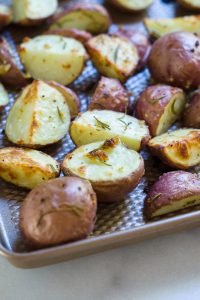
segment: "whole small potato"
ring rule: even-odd
[[[148,193],[147,197],[145,201],[144,212],[145,215],[148,219],[166,214],[173,212],[196,205],[200,205],[200,181],[199,177],[195,174],[183,171],[172,171],[174,172],[169,172],[160,177],[158,181],[151,187]]]
[[[85,180],[75,177],[66,177],[52,180],[46,183],[39,185],[28,194],[24,201],[20,210],[20,227],[25,237],[33,246],[42,247],[52,246],[66,242],[73,241],[85,238],[90,234],[93,229],[96,217],[96,213],[97,205],[96,196],[89,182]]]
[[[179,88],[173,87],[166,85],[160,84],[156,84],[158,85],[153,85],[146,88],[144,92],[140,96],[136,104],[136,116],[140,119],[145,120],[146,124],[149,126],[150,132],[152,136],[156,136],[161,134],[167,131],[175,121],[179,119],[185,107],[186,99],[184,92]]]
[[[197,90],[191,97],[189,102],[185,110],[183,119],[183,123],[185,127],[198,128],[200,128],[200,90]]]
[[[128,93],[121,83],[116,79],[107,78],[105,77],[101,77],[101,79],[98,84],[90,102],[89,107],[90,110],[97,109],[104,109],[116,111],[121,112],[126,112],[128,108],[129,104],[129,98]]]
[[[200,85],[200,38],[195,34],[187,32],[174,32],[165,35],[159,39],[153,44],[152,49],[149,56],[148,63],[149,68],[151,73],[153,77],[156,81],[180,87],[184,89],[195,88]]]

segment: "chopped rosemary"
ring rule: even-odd
[[[118,45],[115,50],[114,53],[114,62],[116,63],[118,59],[119,49],[120,51],[120,45]]]
[[[49,166],[52,170],[52,171],[57,173],[57,171],[52,164],[48,164]]]
[[[149,102],[152,104],[154,104],[161,100],[165,98],[165,95],[163,95],[157,98],[150,99]]]
[[[154,196],[149,198],[148,201],[151,202],[155,200],[161,196],[163,194],[161,193],[157,193],[159,194],[155,194]]]
[[[58,115],[61,121],[64,123],[63,116],[58,106],[57,105],[57,109]]]
[[[94,118],[96,121],[96,126],[100,128],[105,129],[111,130],[110,126],[107,124],[101,121],[97,118],[94,116]]]
[[[63,50],[66,49],[67,44],[66,41],[63,45],[63,49],[62,47]]]

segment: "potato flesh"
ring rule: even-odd
[[[122,113],[106,110],[95,110],[91,111],[88,111],[82,114],[78,117],[72,123],[71,127],[70,134],[75,144],[79,146],[102,140],[109,139],[115,136],[119,136],[122,142],[132,149],[137,151],[140,149],[142,140],[149,136],[149,132],[148,128],[143,121],[137,119],[128,115]],[[105,124],[109,126],[110,129],[105,129],[98,123],[97,119]]]
[[[47,0],[43,1],[39,0],[13,0],[13,6],[14,20],[15,22],[19,22],[27,19],[30,20],[38,20],[46,18],[54,14],[57,8],[58,3],[57,0]]]
[[[99,71],[104,75],[112,78],[116,78],[122,81],[132,74],[138,64],[139,58],[136,47],[132,43],[125,39],[117,36],[110,37],[109,35],[100,35],[90,40],[88,44],[89,48],[89,53],[93,62]]]
[[[54,88],[45,83],[40,81],[41,82],[34,82],[36,91],[34,93],[34,88],[32,85],[32,90],[30,86],[24,89],[22,95],[17,100],[11,109],[6,124],[6,133],[10,141],[17,144],[39,146],[50,144],[56,142],[64,137],[68,130],[70,122],[70,117],[68,105],[67,105],[63,96]],[[32,91],[32,97],[30,95]]]
[[[39,151],[35,150],[16,148],[4,148],[0,150],[0,177],[6,181],[10,182],[18,186],[25,187],[31,189],[35,187],[38,184],[46,180],[57,177],[59,174],[59,166],[55,160],[50,156],[46,154]]]
[[[10,8],[6,5],[0,4],[0,14],[10,15],[11,13]]]
[[[57,21],[51,25],[50,29],[65,28],[74,28],[87,31],[95,34],[100,33],[107,31],[109,25],[108,18],[107,16],[102,15],[98,12],[90,10],[80,10],[76,11],[73,11],[62,17]]]
[[[200,203],[200,197],[196,196],[190,196],[192,197],[183,198],[183,199],[171,202],[170,205],[168,205],[164,206],[152,213],[152,217],[156,217],[173,212],[186,208],[193,207],[191,206],[199,205]]]
[[[125,177],[129,176],[133,172],[138,169],[141,161],[141,157],[136,151],[128,149],[122,144],[120,143],[112,149],[107,150],[103,150],[108,157],[106,164],[98,160],[91,159],[86,156],[91,151],[92,151],[101,147],[103,143],[101,142],[89,144],[76,149],[72,154],[72,158],[64,160],[64,166],[69,169],[78,176],[83,177],[88,180],[93,181],[97,181],[118,180]]]
[[[32,39],[22,44],[20,48],[20,56],[24,65],[26,69],[34,79],[49,80],[53,80],[64,85],[66,85],[74,81],[80,74],[84,68],[86,51],[81,43],[76,40],[71,38],[67,38],[54,35],[44,35]]]
[[[167,106],[164,113],[161,118],[160,118],[158,127],[156,133],[156,135],[159,135],[165,133],[177,119],[179,119],[180,116],[184,109],[186,101],[185,97],[183,93],[178,94],[180,95],[175,95],[171,100]]]
[[[9,101],[8,93],[7,92],[1,83],[0,84],[0,108],[7,105]]]
[[[200,16],[198,15],[196,16],[191,16],[179,17],[171,19],[145,19],[144,23],[147,28],[148,32],[153,36],[157,38],[158,38],[168,33],[178,31],[183,31],[200,34]]]
[[[116,3],[117,1],[120,5],[125,7],[126,8],[132,9],[135,10],[139,10],[147,8],[149,5],[153,3],[153,0],[139,0],[141,1],[135,0],[117,0]]]

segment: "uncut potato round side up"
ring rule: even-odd
[[[98,205],[97,221],[94,231],[89,237],[116,232],[135,228],[144,225],[145,221],[143,217],[143,202],[146,195],[145,192],[148,186],[152,184],[157,179],[159,175],[167,170],[161,162],[151,157],[144,153],[146,174],[136,189],[125,199],[118,203]],[[2,232],[1,236],[8,237],[2,242],[7,249],[17,252],[26,252],[31,250],[22,239],[18,226],[19,216],[20,201],[24,199],[27,191],[18,188],[10,184],[0,181],[0,185],[1,189],[0,194],[0,229]],[[150,8],[146,14],[144,12],[136,16],[129,14],[121,14],[116,10],[110,10],[113,15],[114,22],[117,22],[121,24],[126,22],[130,24],[139,21],[145,16],[151,15],[165,17],[171,17],[175,16],[174,3],[165,4],[161,1],[155,0],[155,4]],[[74,88],[79,95],[81,100],[81,110],[85,111],[87,108],[90,92],[87,87],[97,81],[98,75],[97,71],[92,67],[90,61],[87,67],[81,76],[72,84],[72,88]],[[133,94],[132,100],[133,102],[144,89],[148,85],[149,77],[148,71],[144,70],[131,78],[127,81],[126,86]],[[63,141],[55,145],[41,149],[51,155],[59,161],[63,161],[64,156],[75,147],[68,135]],[[10,108],[14,100],[13,94],[10,94],[10,105],[6,107],[4,111],[0,116],[0,122],[1,126],[0,133],[0,148],[12,145],[5,139],[3,130],[5,126],[6,119]],[[13,38],[17,36],[19,30],[23,36],[23,29],[16,28],[12,30]],[[13,50],[15,49],[10,38],[8,33],[6,37]],[[91,1],[94,2],[103,3],[103,1]],[[184,213],[188,210],[177,213],[179,214]],[[165,217],[173,216],[175,214],[171,214]],[[69,1],[73,3],[78,1]],[[31,35],[35,35],[34,31]],[[194,208],[199,210],[199,207]]]

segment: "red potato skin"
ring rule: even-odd
[[[148,8],[147,6],[147,8],[139,9],[140,10],[133,9],[126,7],[120,3],[116,0],[109,0],[108,2],[121,11],[127,13],[137,13],[144,10]]]
[[[183,119],[183,123],[185,127],[197,128],[200,129],[200,90],[198,90],[191,96],[190,101],[188,104],[188,105],[185,110]]]
[[[102,181],[90,181],[95,192],[96,192],[97,196],[98,202],[102,202],[109,203],[121,201],[124,197],[134,189],[138,184],[145,172],[143,159],[141,158],[140,164],[136,171],[130,174],[126,177],[117,180],[111,181],[112,180]],[[78,176],[70,170],[64,162],[61,167],[65,175],[70,176]],[[70,159],[71,153],[69,153],[66,157],[66,159]]]
[[[173,32],[166,35],[160,38],[153,44],[148,60],[148,66],[151,73],[154,79],[159,82],[168,84],[179,87],[184,89],[195,88],[200,85],[200,38],[194,34],[187,32]]]
[[[166,107],[169,103],[172,97],[177,94],[179,93],[183,93],[182,89],[161,84],[156,84],[158,85],[152,85],[145,89],[145,90],[140,96],[136,104],[136,117],[142,120],[145,120],[146,124],[149,126],[150,132],[152,136],[156,136],[157,135],[156,131],[159,124],[160,119],[164,113]]]
[[[6,14],[0,13],[0,29],[1,29],[6,26],[10,24],[12,20],[12,16],[8,14]]]
[[[51,29],[45,32],[44,31],[44,35],[59,35],[65,37],[70,37],[75,39],[79,41],[84,44],[88,41],[93,37],[92,34],[86,31],[81,30],[73,28],[71,29],[63,28],[59,28],[61,29]]]
[[[200,197],[200,181],[197,175],[188,172],[182,171],[173,171],[163,174],[159,179],[150,189],[144,203],[144,213],[147,218],[150,219],[155,211],[176,201],[192,196],[197,195],[195,196]]]
[[[57,245],[66,242],[73,241],[85,238],[90,234],[93,229],[96,218],[97,203],[95,194],[90,183],[86,180],[75,177],[64,177],[60,178],[54,179],[39,185],[30,192],[25,199],[20,210],[20,229],[27,240],[32,246],[40,248],[50,246]]]
[[[151,45],[146,35],[139,31],[134,29],[127,29],[123,27],[121,27],[117,30],[119,31],[114,32],[114,35],[121,36],[123,36],[129,39],[136,47],[140,58],[137,68],[138,71],[144,68],[146,65],[151,48]]]
[[[99,109],[102,110],[102,109],[111,110],[119,112],[126,112],[129,106],[129,98],[128,93],[120,82],[119,80],[105,77],[101,77],[101,79],[98,84],[91,101],[89,105],[89,110]]]
[[[20,71],[13,58],[12,55],[11,55],[8,47],[7,44],[3,38],[1,38],[0,41],[0,67],[3,68],[7,66],[8,67],[7,71],[0,73],[0,80],[6,85],[13,88],[19,88],[23,87],[27,85],[27,81],[24,76],[24,74]]]

